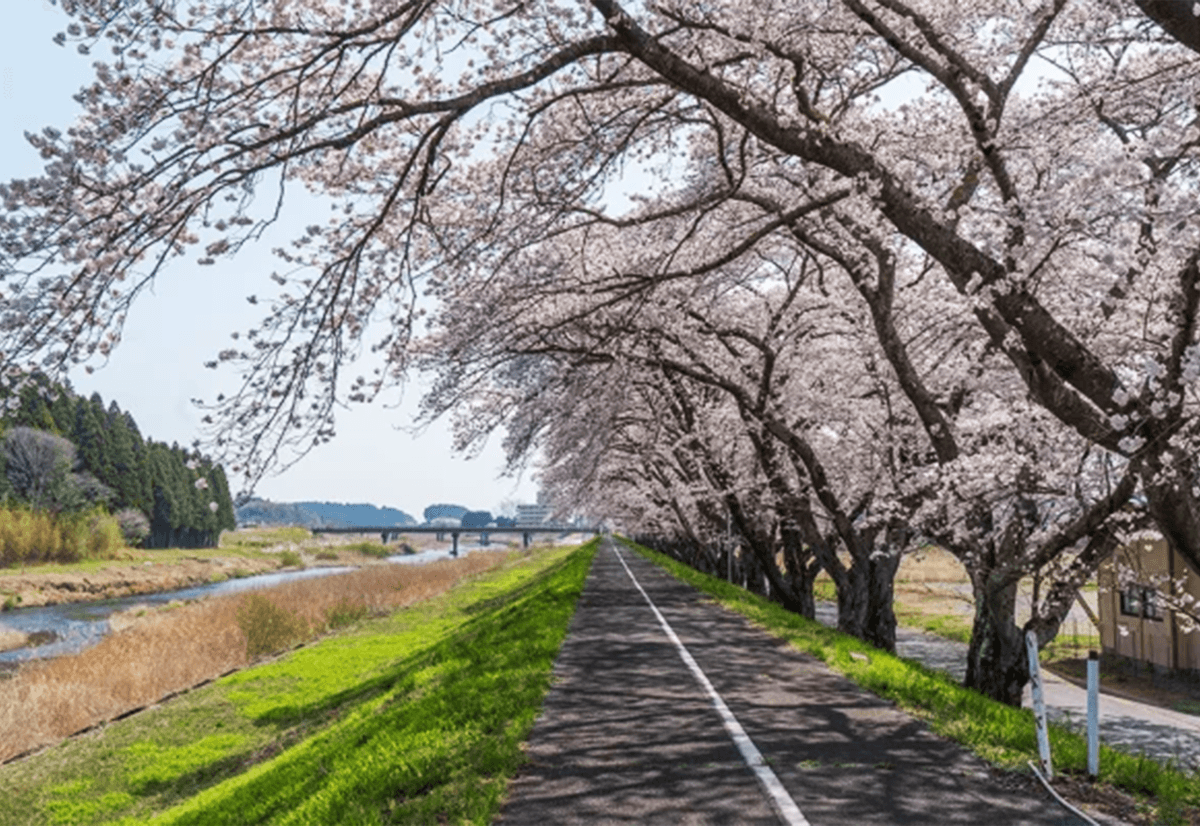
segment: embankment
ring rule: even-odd
[[[102,566],[92,566],[82,569],[78,566],[65,566],[60,570],[39,569],[31,573],[19,570],[0,570],[0,602],[9,607],[35,607],[66,603],[91,601],[162,592],[200,585],[229,578],[276,570],[280,565],[276,558],[231,557],[187,558],[164,561],[113,561]]]
[[[65,742],[54,748],[0,766],[0,787],[8,792],[0,814],[0,826],[53,823],[375,823],[491,823],[511,775],[524,760],[521,745],[536,715],[597,543],[579,548],[481,554],[415,567],[385,566],[319,581],[326,586],[359,578],[400,577],[378,595],[411,606],[398,612],[372,612],[336,634]],[[283,606],[307,607],[314,597],[296,584]],[[64,683],[91,682],[91,675],[64,675]],[[4,709],[4,685],[0,682],[0,710]]]

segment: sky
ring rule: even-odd
[[[200,267],[179,258],[156,282],[152,293],[143,294],[129,315],[122,342],[108,362],[89,376],[81,369],[69,376],[75,390],[86,395],[96,392],[132,414],[145,437],[189,446],[200,434],[202,413],[189,400],[212,399],[236,386],[233,370],[207,370],[202,364],[230,345],[230,334],[253,325],[256,309],[241,299],[256,292],[270,293],[268,277],[276,267],[269,240],[213,267]],[[275,501],[317,500],[384,505],[399,508],[418,518],[429,503],[456,503],[472,509],[499,511],[503,502],[535,502],[538,486],[528,471],[519,478],[502,477],[501,434],[495,434],[478,458],[454,457],[448,423],[438,422],[416,435],[409,430],[422,387],[410,383],[404,393],[367,407],[360,405],[338,415],[335,440],[312,451],[291,468],[258,482],[254,494]],[[0,180],[36,176],[42,162],[23,137],[50,125],[63,130],[78,111],[72,96],[91,76],[91,61],[51,42],[54,35],[66,27],[66,16],[47,0],[7,0],[0,36]],[[230,475],[236,493],[239,481]]]

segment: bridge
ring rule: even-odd
[[[437,534],[440,540],[445,534],[450,534],[453,542],[452,555],[458,557],[459,536],[463,534],[479,534],[481,544],[486,545],[490,534],[506,533],[511,534],[522,534],[524,548],[528,548],[531,542],[531,535],[538,533],[550,533],[564,535],[575,533],[589,533],[598,535],[603,532],[603,528],[596,526],[552,525],[543,524],[535,526],[477,527],[468,528],[448,526],[397,526],[315,527],[310,529],[314,535],[325,533],[336,534],[380,534],[384,544],[404,534]]]

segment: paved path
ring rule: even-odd
[[[1186,768],[1200,769],[1200,717],[1102,693],[1099,700],[1101,742],[1137,753],[1142,753],[1163,761],[1175,760]],[[947,672],[960,682],[964,678],[966,666],[967,645],[915,629],[897,628],[897,654]],[[1086,720],[1086,690],[1049,672],[1043,672],[1048,715],[1051,719],[1082,730]],[[836,607],[832,602],[818,603],[817,618],[826,625],[836,626]],[[1031,707],[1030,692],[1027,686],[1024,703],[1026,707]]]
[[[498,822],[504,826],[540,826],[544,824],[777,824],[843,826],[862,824],[988,824],[992,826],[1045,826],[1080,823],[1030,781],[995,777],[981,761],[932,734],[919,722],[713,603],[635,554],[618,551],[607,541],[598,553],[556,665],[552,686],[528,744],[529,763],[514,781]],[[760,778],[748,767],[711,698],[701,686],[622,563],[622,558],[762,757],[762,771],[770,771],[800,814],[785,820]]]

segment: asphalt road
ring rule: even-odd
[[[1099,730],[1101,742],[1135,754],[1142,754],[1164,762],[1173,761],[1186,769],[1200,770],[1200,717],[1127,699],[1102,692],[1099,698]],[[967,645],[915,629],[897,628],[897,654],[946,672],[960,682],[965,676]],[[1086,690],[1047,671],[1042,671],[1048,718],[1083,732],[1086,724]],[[836,606],[832,603],[817,603],[817,619],[832,627],[836,626]],[[1023,705],[1028,708],[1032,706],[1030,688],[1026,686]]]
[[[621,551],[624,561],[762,757],[760,770],[773,775],[800,815],[788,818],[740,753],[713,700],[687,665],[609,541],[598,554],[555,668],[553,684],[527,746],[530,761],[514,781],[498,822],[504,826],[555,824],[777,824],[843,826],[862,824],[987,824],[991,826],[1055,826],[1082,822],[1058,806],[1032,781],[994,775],[981,761],[929,732],[923,724],[750,625],[635,554]]]

